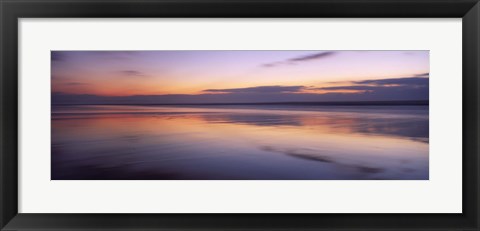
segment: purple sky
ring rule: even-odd
[[[114,98],[136,98],[140,101],[147,101],[155,103],[168,103],[191,102],[199,103],[226,102],[297,101],[413,100],[428,100],[429,51],[316,51],[52,51],[52,90],[54,103],[68,98],[77,102],[89,103]]]

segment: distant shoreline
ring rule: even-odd
[[[166,104],[146,104],[112,103],[86,104],[50,104],[53,106],[70,106],[93,105],[98,105],[137,106],[232,106],[265,105],[273,105],[296,106],[429,106],[429,100],[412,100],[410,101],[352,101],[330,102],[269,102],[247,103],[188,103]]]

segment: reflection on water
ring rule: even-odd
[[[274,106],[256,106],[177,107],[155,106],[52,106],[52,179],[95,179],[99,180],[120,179],[192,180],[196,179],[209,180],[257,179],[280,180],[301,179],[305,180],[316,179],[428,179],[428,106]]]

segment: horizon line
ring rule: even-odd
[[[392,100],[388,101],[331,101],[309,102],[297,102],[293,101],[289,102],[255,102],[247,103],[249,102],[239,103],[169,103],[134,103],[136,104],[128,103],[84,103],[56,104],[52,103],[51,106],[57,106],[80,105],[131,105],[170,106],[176,106],[174,105],[185,106],[192,105],[205,106],[212,105],[210,106],[219,105],[292,105],[315,106],[418,106],[425,106],[429,105],[429,100]]]

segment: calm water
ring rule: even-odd
[[[345,179],[349,180],[366,179],[428,179],[429,133],[428,106],[261,106],[176,107],[152,106],[52,106],[52,179],[154,179],[158,180],[193,179],[211,180],[216,179],[277,179],[281,180],[296,179],[317,179],[322,180]]]

